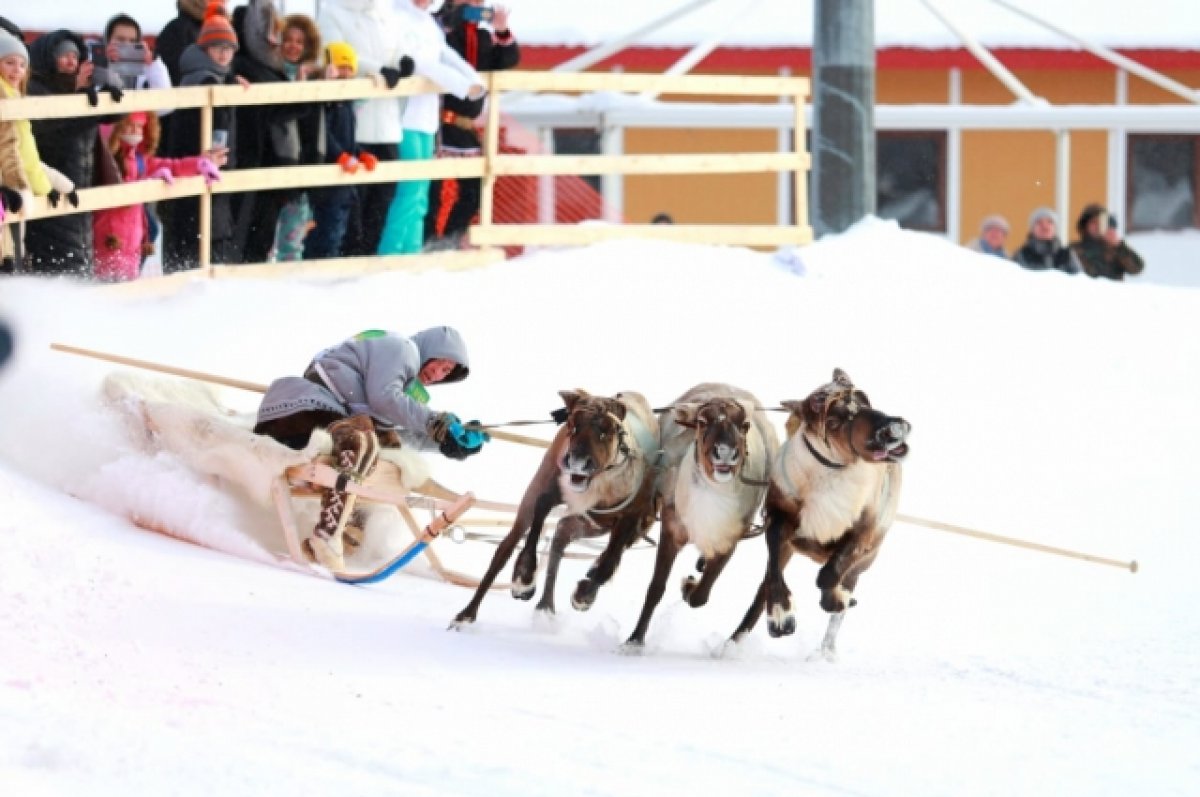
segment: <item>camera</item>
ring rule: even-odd
[[[97,85],[114,84],[126,89],[137,88],[138,81],[144,75],[146,49],[144,43],[117,43],[117,57],[114,61],[108,58],[106,45],[101,42],[89,43],[90,56],[97,69],[94,81]]]
[[[146,49],[143,43],[117,43],[118,58],[109,65],[110,70],[119,78],[123,88],[137,88],[138,81],[145,73],[145,63]]]
[[[479,22],[491,22],[494,16],[494,8],[487,6],[465,6],[463,10],[463,19],[468,21]]]

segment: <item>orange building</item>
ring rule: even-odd
[[[964,48],[927,49],[886,47],[876,50],[878,213],[910,228],[941,232],[960,242],[976,236],[981,219],[996,212],[1008,217],[1013,227],[1010,249],[1024,236],[1027,216],[1038,206],[1056,207],[1066,197],[1063,236],[1072,237],[1074,219],[1085,204],[1098,201],[1109,206],[1128,230],[1200,228],[1200,106],[1080,49],[1000,48],[991,51],[1029,90],[1059,111],[1086,110],[1086,120],[1031,129],[965,128],[944,105],[986,106],[993,116],[1017,102],[1013,94]],[[638,176],[624,178],[619,205],[626,220],[644,222],[664,210],[683,223],[777,223],[784,200],[776,175]],[[779,147],[779,132],[772,129],[638,129],[624,131],[623,146],[627,153],[774,151]],[[810,47],[724,47],[714,50],[693,72],[811,76]],[[1121,54],[1185,86],[1200,86],[1200,49],[1144,49],[1121,49]],[[631,47],[601,63],[596,69],[661,73],[688,51],[682,47]],[[583,48],[524,45],[522,69],[549,68],[579,54]],[[1176,106],[1169,120],[1125,117],[1121,109],[1094,106],[1162,106]],[[1068,182],[1060,194],[1059,162]],[[1070,135],[1060,136],[1055,129],[1063,124]],[[969,125],[994,124],[977,119]]]

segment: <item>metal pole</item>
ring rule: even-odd
[[[568,72],[581,71],[593,66],[641,39],[646,35],[713,2],[713,0],[693,0],[687,4],[665,14],[640,27],[609,42],[596,47],[554,67],[551,71],[558,72]]]
[[[697,44],[683,56],[664,71],[664,75],[678,75],[687,73],[718,47],[725,38],[735,29],[741,21],[753,15],[762,0],[745,0],[743,5],[736,7],[729,15],[724,24],[719,25],[706,39]],[[661,92],[657,90],[648,90],[641,93],[640,97],[645,100],[657,99]]]
[[[1071,236],[1069,232],[1070,219],[1069,214],[1070,192],[1071,159],[1070,150],[1070,130],[1058,130],[1055,135],[1057,140],[1056,157],[1056,209],[1060,222],[1058,236],[1063,243],[1069,242]]]
[[[962,239],[962,182],[963,178],[962,157],[962,131],[958,127],[948,130],[946,161],[946,219],[948,239],[954,243],[960,243]],[[962,105],[962,73],[960,68],[951,68],[949,78],[949,105]]]
[[[813,223],[815,235],[842,231],[876,210],[876,153],[874,115],[875,85],[874,45],[874,0],[815,0],[813,67],[814,88],[813,167],[814,192]]]
[[[972,36],[947,15],[933,0],[922,0],[923,4],[952,32],[960,39],[968,50],[982,65],[1020,100],[1032,103],[1040,101],[1032,92]]]
[[[1098,57],[1190,102],[1200,104],[1200,92],[1168,77],[1106,47],[1093,43],[1047,21],[1005,0],[991,0],[1019,15],[1024,17],[1073,42]],[[1148,7],[1144,13],[1154,13]],[[1164,20],[1164,24],[1171,24],[1170,20]]]

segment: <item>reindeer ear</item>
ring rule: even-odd
[[[853,382],[845,371],[839,368],[835,368],[833,372],[833,381],[840,386],[848,388],[853,388]]]
[[[690,428],[695,428],[697,415],[700,405],[697,403],[684,403],[675,405],[673,409],[674,419],[679,425]]]
[[[855,389],[853,393],[854,399],[863,407],[870,408],[871,404],[868,396],[863,391]]]
[[[568,412],[572,410],[575,404],[588,395],[584,390],[577,390],[571,391],[567,390],[559,391],[559,396],[563,399],[565,406]]]
[[[627,407],[623,401],[613,399],[608,402],[609,408],[608,406],[609,411],[622,421],[625,419],[627,412]]]
[[[805,402],[796,400],[786,400],[781,402],[781,406],[787,410],[793,415],[803,417],[804,413]]]

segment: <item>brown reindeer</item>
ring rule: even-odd
[[[608,545],[575,589],[572,599],[573,608],[584,612],[592,606],[600,586],[611,580],[625,551],[653,524],[655,509],[654,484],[659,447],[658,428],[646,398],[635,392],[622,392],[611,398],[595,396],[579,390],[560,392],[568,414],[524,494],[510,532],[503,538],[471,602],[456,616],[452,629],[474,622],[484,596],[522,537],[528,532],[526,542],[514,565],[512,595],[526,601],[534,595],[538,542],[545,519],[553,508],[565,503],[568,515],[559,522],[551,545],[543,594],[538,610],[554,613],[554,588],[558,567],[567,546],[580,537],[610,534]]]
[[[821,590],[820,607],[832,614],[819,653],[831,661],[836,655],[836,638],[846,610],[857,602],[851,597],[859,577],[873,562],[896,513],[901,484],[901,462],[908,453],[909,422],[873,409],[866,395],[855,387],[845,371],[834,369],[833,380],[801,401],[782,402],[791,413],[787,425],[789,435],[774,466],[765,504],[765,515],[768,561],[765,577],[751,606],[732,638],[735,642],[751,631],[765,607],[769,611],[768,630],[773,638],[794,633],[796,623],[789,591],[782,574],[794,551],[804,554],[821,565],[815,585]]]
[[[690,575],[682,582],[683,599],[693,608],[706,605],[714,584],[731,557],[737,544],[750,530],[754,517],[761,506],[768,482],[768,468],[780,449],[776,432],[760,410],[759,401],[749,392],[726,384],[706,383],[692,387],[659,416],[659,429],[664,451],[664,467],[657,486],[662,499],[661,526],[655,569],[638,622],[624,649],[632,653],[641,649],[653,613],[661,599],[675,559],[683,546],[690,542],[700,550],[701,578]]]

